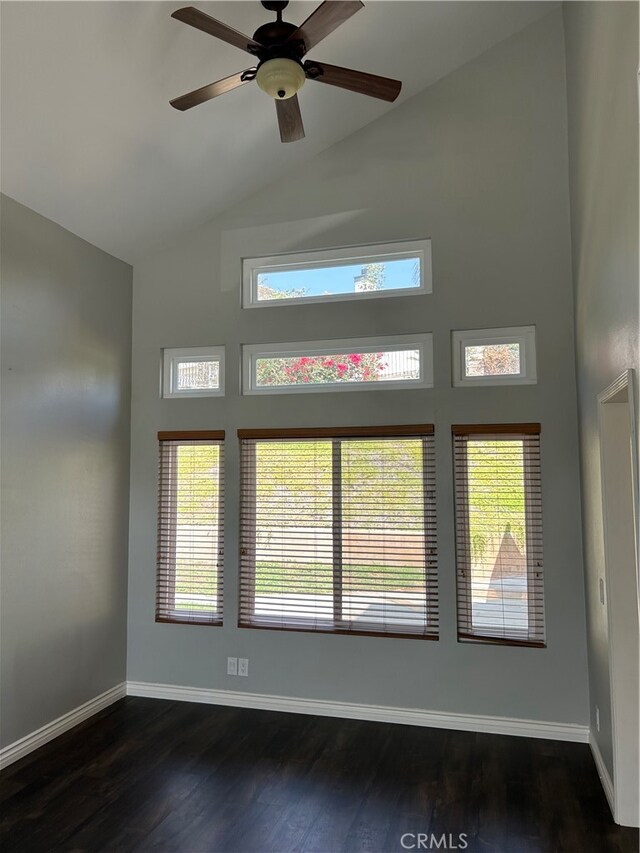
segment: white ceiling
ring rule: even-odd
[[[183,114],[169,107],[169,99],[252,65],[251,56],[170,18],[170,12],[190,2],[2,2],[1,83],[2,191],[113,255],[131,262],[147,248],[203,222],[396,106],[310,81],[299,94],[307,138],[284,146],[279,140],[274,105],[253,83]],[[404,80],[398,104],[557,6],[553,2],[403,2],[399,0],[365,0],[366,6],[310,53],[311,58]],[[258,2],[197,2],[198,8],[248,34],[272,16]],[[300,23],[318,3],[294,1],[285,12],[285,19]]]

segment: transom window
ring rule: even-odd
[[[191,347],[176,349],[164,349],[163,354],[163,398],[214,396],[222,396],[224,392],[224,347]]]
[[[432,339],[430,334],[420,335],[256,345],[243,346],[243,394],[263,394],[410,387],[425,388],[433,385],[432,354]]]
[[[241,491],[240,626],[345,633],[363,633],[436,638],[438,633],[433,426],[342,429],[241,430]]]
[[[534,384],[536,380],[535,326],[513,328],[458,331],[452,333],[453,361],[453,385],[458,386],[514,384]]]
[[[431,240],[413,240],[394,243],[304,252],[269,257],[247,258],[243,260],[243,307],[270,306],[375,298],[387,296],[426,293],[431,292]]]

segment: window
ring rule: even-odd
[[[488,640],[544,646],[544,622],[540,456],[540,424],[453,426],[456,523],[458,635],[461,640]]]
[[[422,426],[343,429],[240,430],[242,475],[241,488],[240,626],[340,633],[357,633],[438,638],[433,426]]]
[[[504,329],[492,329],[452,332],[453,358],[453,386],[520,384],[534,384],[536,379],[535,326]]]
[[[222,624],[222,573],[223,555],[224,489],[223,466],[224,432],[162,432],[158,434],[160,453],[156,621],[201,624]]]
[[[288,254],[272,257],[248,258],[243,260],[243,307],[267,306],[377,298],[398,295],[430,293],[432,289],[431,274],[431,244],[429,239]]]
[[[185,397],[222,396],[224,392],[224,347],[203,347],[197,348],[167,349],[163,350],[163,398]]]
[[[414,387],[419,388],[433,387],[432,361],[432,336],[422,335],[255,345],[243,345],[243,394],[266,394],[283,393]]]

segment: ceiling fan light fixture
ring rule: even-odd
[[[306,79],[304,70],[300,64],[294,60],[282,57],[266,60],[259,66],[256,76],[256,82],[263,91],[276,100],[285,100],[294,96],[302,87]]]

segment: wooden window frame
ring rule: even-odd
[[[542,536],[541,482],[539,473],[534,477],[531,472],[534,467],[539,469],[541,424],[537,423],[513,423],[509,424],[476,424],[452,425],[456,560],[457,635],[459,642],[538,648],[546,648],[546,633],[544,599],[544,580]],[[456,438],[471,437],[523,440],[524,484],[528,626],[525,636],[493,637],[489,632],[473,633],[471,608],[472,604],[471,583],[470,548],[468,544],[460,548],[461,539],[467,544],[469,540],[469,529],[467,467],[467,442],[456,444]],[[542,624],[540,629],[532,628],[536,615],[540,617]],[[535,453],[527,439],[537,438]],[[539,507],[538,511],[533,510],[534,503]],[[466,497],[460,500],[460,491]],[[531,582],[537,574],[536,582]],[[537,634],[539,639],[531,638]]]
[[[275,429],[239,429],[237,433],[241,446],[240,592],[238,614],[238,627],[261,630],[289,631],[407,639],[439,640],[439,622],[437,560],[434,427],[432,423],[406,426],[303,428]],[[343,440],[365,438],[423,438],[423,502],[424,509],[425,565],[424,569],[426,625],[422,632],[358,630],[344,627],[342,617],[342,560],[341,477],[340,458]],[[309,626],[302,618],[299,624],[280,625],[266,624],[243,617],[243,599],[255,600],[255,479],[251,476],[255,469],[255,464],[246,464],[245,453],[255,453],[255,444],[242,444],[247,441],[308,439],[332,440],[333,568],[333,617],[326,627]],[[245,491],[254,497],[248,502],[241,500]],[[242,568],[248,557],[252,569]]]
[[[225,489],[224,466],[224,451],[225,431],[202,430],[198,431],[161,431],[157,433],[159,452],[159,469],[156,592],[155,623],[167,624],[194,625],[220,627],[223,623],[224,526],[224,493]],[[176,475],[177,450],[181,442],[194,442],[220,445],[219,479],[218,546],[216,611],[200,618],[181,616],[175,605],[177,518],[177,504],[172,498],[173,488],[167,498],[163,493],[163,483],[166,478],[165,467],[165,444],[169,449],[167,459],[169,467],[169,481],[174,484]],[[168,531],[168,536],[163,537],[163,531]]]

